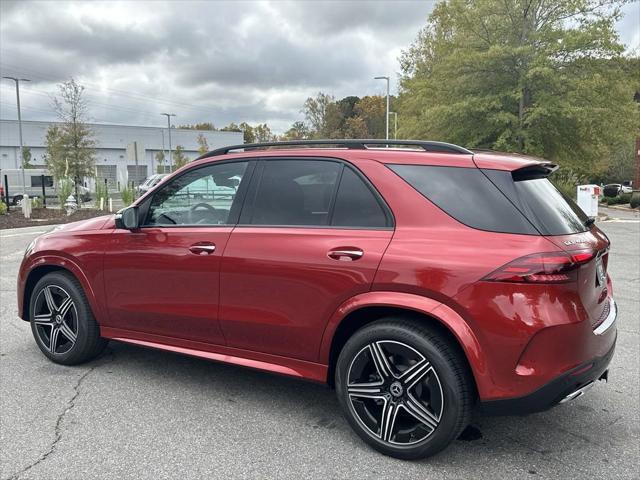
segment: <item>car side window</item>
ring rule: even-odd
[[[303,226],[327,226],[339,175],[342,169],[342,164],[338,162],[318,160],[269,160],[264,162],[264,169],[256,190],[251,214],[245,223],[256,225]]]
[[[384,228],[388,226],[388,219],[384,209],[372,191],[356,173],[350,168],[345,167],[340,182],[335,203],[331,226],[345,227]]]
[[[236,199],[236,195],[248,166],[248,162],[235,162],[211,165],[191,170],[170,181],[156,192],[151,200],[146,218],[143,226],[200,225],[225,225],[229,224],[230,213]]]

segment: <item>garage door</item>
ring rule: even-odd
[[[130,186],[133,181],[134,186],[141,185],[147,177],[147,165],[137,165],[139,166],[132,165],[128,165],[127,168],[128,178],[128,182]]]
[[[117,190],[117,165],[96,165],[96,174],[97,176],[96,181],[99,182],[104,183],[106,178],[109,190]]]

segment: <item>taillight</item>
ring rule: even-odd
[[[559,252],[541,253],[524,256],[506,264],[482,279],[492,281],[526,283],[564,283],[576,280],[576,271],[579,266],[590,261],[595,257],[596,253],[592,251],[577,251],[569,253]]]

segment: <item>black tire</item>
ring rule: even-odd
[[[22,200],[23,199],[23,195],[21,194],[19,195],[15,195],[12,199],[12,204],[15,206],[17,206]]]
[[[335,381],[337,396],[347,420],[358,435],[371,446],[385,455],[407,460],[425,458],[442,450],[455,440],[470,422],[475,395],[472,378],[467,365],[457,346],[422,322],[399,318],[385,318],[369,324],[356,332],[347,342],[340,353],[336,366]],[[405,389],[395,387],[396,393],[400,389],[400,396],[390,395],[393,387],[388,381],[384,386],[373,387],[384,393],[386,399],[362,399],[348,393],[348,387],[352,392],[359,387],[348,381],[352,366],[367,364],[363,356],[368,356],[374,365],[372,345],[383,345],[383,352],[396,374],[388,375],[391,383],[398,383],[398,379],[406,377],[394,363],[398,357],[388,353],[389,349],[410,347],[411,351],[424,357],[419,362],[427,362],[427,371],[416,386],[401,382]],[[420,388],[421,395],[429,395],[426,411],[430,408],[432,396],[434,404],[438,404],[438,422],[426,429],[427,421],[413,429],[405,427],[418,418],[410,414],[409,403],[417,397],[415,388]],[[381,403],[380,411],[384,413],[388,405],[396,405],[396,413],[393,417],[398,424],[391,423],[388,441],[382,437],[380,426],[377,434],[367,425],[375,415],[365,416],[356,412],[362,411],[366,401],[375,408]],[[425,438],[416,435],[417,440],[412,444],[415,432],[430,431]],[[431,393],[430,384],[441,393],[437,396]],[[378,375],[382,380],[368,383],[386,382],[382,375]],[[400,439],[402,435],[408,440],[403,444]],[[430,382],[423,387],[419,382]]]
[[[45,356],[56,363],[66,365],[74,365],[86,362],[100,355],[109,341],[100,337],[99,327],[89,305],[82,287],[74,276],[66,272],[52,272],[41,278],[36,284],[30,298],[29,315],[32,330],[36,343]],[[58,315],[52,312],[50,326],[46,317],[48,313],[42,313],[43,303],[48,304],[44,290],[55,293],[53,302],[58,307],[65,302],[61,299],[65,295],[71,299],[72,304],[67,313],[62,315],[66,320],[60,319],[60,324],[56,325]],[[50,341],[53,329],[61,327],[63,322],[76,336],[74,343],[63,333],[57,333],[52,352]],[[63,343],[62,347],[55,347],[58,343]],[[48,306],[45,311],[51,311]],[[36,318],[36,313],[41,314]]]

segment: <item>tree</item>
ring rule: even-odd
[[[309,129],[304,122],[300,121],[295,121],[292,125],[283,135],[280,139],[284,141],[291,140],[299,140],[308,139],[310,135]]]
[[[202,130],[215,131],[217,130],[212,122],[201,122],[201,123],[191,124],[181,125],[177,128],[183,129]]]
[[[310,128],[312,136],[316,138],[322,137],[327,131],[327,110],[332,103],[334,103],[334,97],[330,95],[319,92],[315,98],[310,97],[304,102],[303,111],[306,121]]]
[[[68,167],[68,162],[66,158],[66,150],[65,141],[61,127],[53,125],[48,128],[46,133],[45,142],[46,152],[44,156],[45,164],[53,176],[57,181],[64,178],[68,178],[69,174]]]
[[[622,73],[629,60],[622,56],[623,46],[619,43],[614,24],[620,9],[603,0],[548,1],[544,0],[449,0],[436,5],[427,24],[401,59],[402,72],[399,114],[403,120],[400,132],[404,137],[440,139],[464,145],[527,153],[551,159],[583,172],[598,172],[604,168],[612,151],[626,133],[638,130],[638,114],[632,103],[631,85]]]
[[[187,164],[189,160],[187,156],[184,153],[184,147],[178,144],[173,152],[173,159],[174,167],[176,170]]]
[[[198,150],[197,150],[200,155],[204,155],[205,154],[210,150],[208,144],[206,137],[202,134],[199,134],[196,140],[198,144]]]
[[[87,114],[87,104],[83,97],[84,87],[77,84],[73,78],[59,85],[59,96],[53,99],[53,106],[56,113],[61,122],[60,126],[53,126],[48,129],[46,137],[47,153],[45,160],[48,167],[58,181],[66,177],[73,179],[77,187],[84,177],[92,177],[95,172],[95,150],[96,142],[93,132],[85,122]]]
[[[22,152],[22,158],[23,158],[22,162],[23,168],[28,169],[35,168],[35,167],[31,162],[32,158],[31,151],[29,147],[23,147]]]
[[[259,143],[272,142],[277,140],[277,137],[273,133],[266,123],[262,124],[259,124],[253,127],[254,141]]]
[[[155,159],[157,163],[157,165],[156,169],[158,174],[160,174],[165,173],[163,164],[165,160],[165,153],[162,151],[158,151],[155,155]]]
[[[220,130],[222,131],[243,132],[243,143],[255,143],[255,139],[254,128],[250,125],[245,122],[243,122],[239,125],[232,123],[225,127]]]
[[[386,125],[385,121],[386,109],[386,98],[378,95],[376,96],[366,96],[360,99],[354,106],[354,112],[358,118],[362,119],[366,127],[365,138],[379,138],[384,139],[386,135]]]

